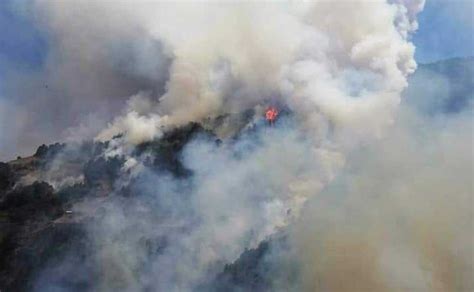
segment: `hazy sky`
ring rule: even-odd
[[[474,5],[472,0],[428,0],[424,10],[419,16],[419,32],[412,38],[417,48],[416,57],[417,61],[424,63],[452,57],[473,55],[474,49],[474,41],[473,37],[474,27]],[[0,77],[4,76],[5,71],[12,68],[16,70],[34,70],[40,66],[47,53],[47,38],[34,24],[34,19],[28,16],[28,0],[1,0],[0,5]],[[2,85],[2,80],[0,79],[0,85]]]

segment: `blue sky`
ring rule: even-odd
[[[41,66],[47,53],[47,40],[45,35],[38,30],[33,21],[28,15],[27,11],[21,8],[17,3],[27,3],[26,1],[18,0],[0,0],[0,79],[6,69],[11,67],[15,69],[26,70],[33,70]]]
[[[417,49],[415,58],[418,62],[425,63],[447,58],[473,55],[474,49],[473,35],[474,31],[474,20],[473,1],[467,0],[427,0],[425,9],[419,16],[419,31],[412,37]],[[7,68],[11,68],[23,70],[34,70],[41,67],[47,52],[47,36],[38,29],[28,15],[27,4],[30,0],[1,0],[0,5],[0,90],[2,85],[1,81]]]
[[[474,1],[470,0],[427,0],[424,11],[418,16],[419,24],[419,31],[414,35],[413,40],[417,48],[415,57],[418,62],[425,63],[447,58],[465,56],[472,56],[474,51]]]

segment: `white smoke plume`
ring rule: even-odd
[[[364,1],[336,2],[321,1],[308,4],[290,3],[258,3],[210,5],[194,4],[160,4],[140,5],[132,11],[125,5],[114,5],[115,13],[140,19],[140,23],[150,36],[164,43],[173,56],[165,93],[160,96],[151,96],[152,100],[159,103],[149,117],[145,115],[140,118],[135,109],[130,107],[124,117],[120,117],[106,130],[99,135],[99,139],[109,139],[120,132],[135,137],[131,140],[142,142],[138,137],[149,137],[152,129],[156,129],[155,134],[159,136],[161,128],[178,126],[191,121],[199,122],[205,119],[254,107],[268,100],[285,104],[298,115],[304,125],[312,135],[321,136],[329,124],[335,124],[336,136],[351,135],[350,139],[362,139],[381,134],[383,127],[390,123],[392,114],[399,102],[399,93],[406,85],[405,77],[417,67],[413,59],[414,47],[407,40],[407,32],[413,29],[413,16],[423,3],[416,5],[388,4],[383,1],[368,2]],[[160,126],[145,127],[147,121]],[[400,15],[404,15],[408,20],[399,22]],[[148,132],[143,135],[135,132],[142,130]],[[104,7],[98,5],[96,12]],[[177,19],[174,15],[183,15]]]

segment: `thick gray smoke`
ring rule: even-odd
[[[406,85],[406,76],[416,68],[413,59],[414,47],[406,39],[411,22],[405,6],[382,2],[363,2],[317,2],[310,4],[246,4],[206,5],[204,12],[201,4],[142,6],[133,11],[119,5],[112,8],[141,20],[149,33],[164,43],[174,53],[165,92],[162,96],[140,94],[132,98],[122,115],[116,118],[97,138],[104,141],[123,133],[122,144],[114,145],[110,155],[128,155],[134,145],[160,137],[163,132],[190,122],[203,123],[207,119],[254,109],[257,116],[263,114],[259,109],[270,103],[284,104],[293,115],[293,121],[287,125],[282,123],[275,129],[259,133],[246,142],[244,137],[240,143],[253,145],[261,140],[253,149],[239,148],[240,144],[216,148],[205,141],[191,143],[184,151],[183,164],[194,173],[194,184],[189,194],[189,201],[170,204],[177,214],[191,213],[192,217],[180,215],[169,223],[182,222],[185,233],[181,231],[172,236],[174,244],[153,261],[154,273],[142,275],[134,285],[150,285],[161,290],[193,290],[226,263],[234,261],[247,248],[253,247],[296,217],[305,201],[324,187],[344,164],[346,152],[381,136],[393,120],[393,114],[399,104],[401,92]],[[128,258],[120,252],[106,258],[127,274],[135,269],[117,258]],[[102,235],[114,229],[113,225],[97,233]],[[122,208],[118,207],[118,217],[123,219]],[[119,250],[129,249],[119,242]]]
[[[381,1],[331,1],[264,3],[187,3],[83,1],[66,2],[36,1],[36,11],[40,22],[54,40],[46,72],[32,80],[48,83],[53,93],[39,92],[37,102],[44,105],[57,104],[58,116],[64,115],[65,138],[76,140],[94,137],[96,141],[107,141],[115,137],[108,145],[104,158],[120,157],[126,161],[110,194],[127,187],[141,199],[112,198],[105,202],[101,224],[91,224],[89,232],[94,241],[95,255],[101,266],[101,275],[96,288],[101,291],[125,290],[191,291],[202,287],[249,248],[253,248],[278,231],[287,228],[301,268],[301,282],[294,285],[301,290],[335,290],[432,289],[447,290],[472,286],[464,274],[473,264],[464,260],[473,254],[465,245],[472,211],[466,203],[473,195],[469,177],[472,172],[468,141],[459,141],[463,136],[433,135],[433,149],[418,141],[412,127],[428,126],[413,113],[396,115],[408,77],[416,68],[410,36],[417,28],[416,17],[425,3],[421,0]],[[150,154],[135,155],[136,146],[159,138],[168,132],[192,121],[217,134],[223,143],[217,143],[205,136],[197,137],[185,146],[179,161],[194,175],[186,179],[152,171],[145,166]],[[271,104],[289,112],[271,128],[261,122],[264,110]],[[98,198],[84,203],[76,208],[91,209],[102,200]],[[459,168],[461,175],[445,178],[447,170]],[[49,284],[45,275],[39,282],[39,290]],[[252,116],[246,120],[240,116],[249,109]],[[84,120],[84,112],[92,108],[92,114]],[[143,238],[153,239],[153,243],[143,242]],[[72,110],[62,111],[64,103]],[[436,161],[439,154],[446,158]],[[451,190],[457,194],[445,196]]]

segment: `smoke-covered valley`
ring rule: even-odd
[[[416,15],[423,9],[424,1],[317,1],[309,3],[188,3],[81,1],[67,2],[35,1],[29,12],[52,40],[44,69],[31,75],[10,75],[8,92],[23,94],[0,109],[3,121],[25,117],[24,122],[6,126],[0,145],[17,142],[26,146],[18,152],[25,157],[0,164],[0,289],[7,291],[469,291],[473,289],[473,175],[472,130],[473,58],[455,59],[417,66],[413,58],[415,47],[410,41],[417,28]],[[62,142],[38,148],[33,156],[24,155],[35,143]],[[12,148],[1,155],[11,155]]]

